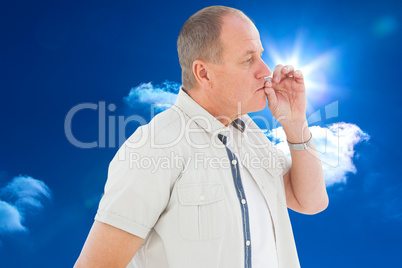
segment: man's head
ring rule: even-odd
[[[195,87],[197,82],[193,73],[193,62],[198,59],[200,59],[215,63],[220,63],[223,49],[220,39],[220,35],[223,21],[222,20],[225,15],[232,14],[241,15],[245,17],[244,13],[239,10],[233,8],[222,6],[210,6],[199,11],[192,15],[185,23],[182,28],[177,41],[177,47],[179,59],[182,70],[182,83],[185,88],[188,89]]]
[[[233,111],[240,101],[242,108],[241,114],[247,113],[263,109],[266,105],[265,90],[256,91],[264,87],[265,77],[272,73],[261,59],[262,47],[258,31],[252,21],[242,12],[233,8],[218,6],[212,6],[199,11],[192,16],[184,25],[178,39],[178,49],[180,64],[182,68],[182,78],[183,86],[186,90],[203,89],[203,99],[209,100],[205,105],[210,107],[216,115],[233,116]]]

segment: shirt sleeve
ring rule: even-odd
[[[291,166],[291,158],[286,155],[283,151],[279,149],[276,149],[275,148],[278,159],[279,160],[281,164],[280,165],[282,169],[281,177],[282,175],[282,177],[290,170]]]
[[[169,158],[163,149],[153,147],[149,139],[149,135],[142,133],[147,132],[148,126],[143,126],[138,128],[135,132],[121,147],[109,165],[107,181],[105,187],[104,194],[100,202],[95,219],[140,237],[144,239],[150,230],[156,223],[160,215],[165,209],[169,201],[172,182],[172,167]]]

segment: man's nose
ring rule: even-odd
[[[272,73],[272,71],[270,69],[262,59],[260,59],[260,63],[259,70],[257,76],[257,78],[266,77],[270,76]]]

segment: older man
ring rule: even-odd
[[[261,58],[263,50],[258,30],[249,18],[239,10],[220,6],[212,6],[197,12],[184,25],[178,39],[178,50],[182,73],[183,86],[173,107],[155,117],[149,124],[142,126],[126,141],[110,164],[108,178],[94,223],[76,265],[80,267],[208,268],[215,267],[233,268],[300,267],[288,214],[287,208],[306,214],[318,213],[327,207],[328,201],[321,164],[306,122],[306,94],[302,72],[289,65],[277,65],[273,73]],[[267,100],[272,114],[282,125],[287,137],[291,153],[292,163],[280,151],[275,148],[247,114],[264,109]],[[144,166],[145,160],[159,164],[154,167]]]

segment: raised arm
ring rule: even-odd
[[[265,91],[268,101],[268,105],[275,119],[281,123],[287,137],[288,142],[293,143],[299,143],[306,142],[312,137],[307,125],[306,114],[307,101],[303,73],[299,70],[295,71],[292,65],[277,65],[273,73],[273,77],[268,79],[265,85]],[[291,169],[285,174],[284,181],[287,205],[291,209],[306,214],[315,214],[325,209],[328,204],[328,195],[327,195],[321,161],[315,147],[313,141],[311,146],[304,150],[296,151],[291,149],[292,165]]]

